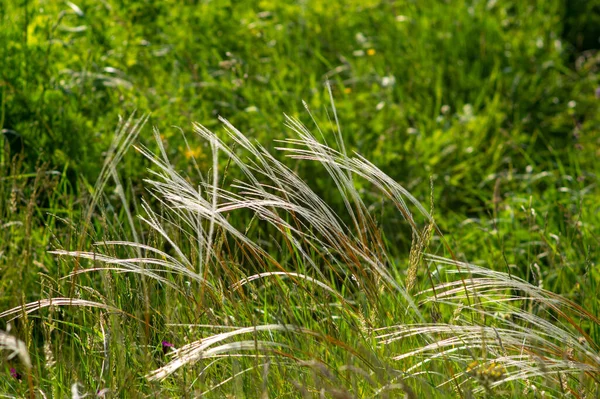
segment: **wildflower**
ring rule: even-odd
[[[459,115],[459,119],[462,123],[466,123],[470,121],[474,118],[474,110],[472,105],[470,104],[465,104],[463,107],[462,112],[463,110],[462,114]]]
[[[15,368],[11,368],[10,371],[11,378],[12,377],[20,381],[22,380],[22,375],[18,372],[17,372]]]
[[[366,53],[367,53],[368,56],[372,56],[376,54],[376,50],[371,48],[369,49],[368,49]]]
[[[466,369],[466,373],[476,378],[485,385],[488,385],[501,379],[505,376],[506,370],[502,365],[492,361],[489,365],[484,365],[477,361],[473,361],[468,365]]]
[[[470,373],[479,366],[479,365],[478,361],[473,361],[467,366],[466,371],[468,373]]]
[[[344,89],[344,91],[346,94],[350,94],[352,92],[352,88],[348,87]]]
[[[381,80],[381,85],[384,87],[389,87],[393,86],[396,82],[396,80],[394,76],[384,76]]]
[[[163,354],[164,352],[165,354],[171,350],[174,349],[174,345],[171,343],[167,341],[163,340],[162,343]]]
[[[184,154],[187,160],[188,159],[193,158],[197,158],[200,156],[202,152],[200,147],[197,147],[193,148],[187,148]]]
[[[536,43],[536,47],[540,49],[544,47],[544,42],[543,38],[539,37],[538,39],[537,37]]]
[[[367,43],[368,39],[366,37],[362,32],[357,32],[355,36],[356,40],[359,44],[363,44]]]

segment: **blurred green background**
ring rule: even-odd
[[[150,124],[160,129],[172,159],[182,170],[190,169],[193,156],[205,171],[211,166],[208,147],[190,133],[194,120],[218,131],[217,115],[225,117],[247,135],[270,148],[272,141],[289,135],[283,125],[284,113],[299,117],[310,126],[311,120],[301,104],[304,99],[328,132],[329,99],[324,84],[329,79],[347,147],[365,156],[427,203],[429,178],[433,177],[439,223],[449,232],[460,232],[464,225],[507,212],[511,219],[524,206],[541,207],[561,234],[565,210],[598,221],[597,179],[600,144],[598,24],[599,1],[335,1],[326,5],[318,1],[281,2],[265,1],[104,1],[69,2],[53,1],[2,1],[0,8],[0,124],[5,145],[2,161],[3,174],[19,175],[20,179],[4,179],[2,224],[11,222],[10,195],[25,203],[32,196],[11,186],[20,181],[28,189],[41,165],[61,182],[62,190],[38,190],[38,207],[66,210],[82,190],[81,182],[95,182],[120,115],[151,113]],[[124,178],[139,181],[146,171],[141,157],[130,157],[121,165]],[[327,185],[308,169],[305,174],[326,197]],[[16,154],[23,154],[18,171],[9,169]],[[149,125],[139,139],[144,143],[152,143]],[[187,133],[191,148],[187,149],[177,126]],[[470,255],[482,256],[476,239]],[[45,212],[32,225],[43,229]]]

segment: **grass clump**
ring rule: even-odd
[[[316,137],[299,120],[288,116],[287,126],[297,134],[276,147],[294,160],[318,163],[329,177],[346,212],[337,214],[298,174],[261,145],[250,140],[223,118],[225,138],[198,124],[193,129],[212,148],[212,169],[194,177],[181,175],[170,161],[158,130],[154,132],[159,151],[136,147],[153,165],[145,182],[149,197],[140,204],[138,221],[128,216],[129,229],[119,228],[115,234],[131,234],[133,241],[107,238],[98,242],[93,251],[56,250],[52,253],[73,258],[77,265],[67,277],[75,289],[73,298],[50,298],[4,312],[0,317],[27,318],[30,313],[67,306],[98,309],[82,311],[85,322],[75,337],[63,337],[79,350],[85,338],[79,334],[96,335],[87,345],[89,374],[80,380],[87,389],[108,389],[117,396],[128,392],[123,384],[135,382],[135,392],[185,396],[211,395],[244,397],[321,396],[342,398],[365,397],[479,396],[512,397],[532,392],[545,396],[592,395],[598,391],[597,380],[600,369],[596,333],[599,320],[574,302],[510,273],[458,260],[431,215],[414,196],[361,155],[346,153],[339,125],[334,133],[336,148]],[[402,217],[415,238],[407,265],[394,257],[380,220],[365,202],[357,186],[381,198]],[[100,185],[112,178],[122,193],[115,165],[137,133],[141,123],[124,125],[108,158]],[[428,241],[437,242],[439,255],[426,251]],[[228,160],[226,169],[220,169],[220,157]],[[91,203],[95,207],[102,202],[99,195]],[[237,167],[239,178],[229,178]]]

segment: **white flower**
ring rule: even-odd
[[[381,79],[381,83],[382,87],[389,87],[393,86],[396,82],[396,80],[394,76],[385,76]]]

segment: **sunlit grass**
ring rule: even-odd
[[[269,1],[180,3],[63,1],[0,2],[0,328],[21,341],[31,357],[31,368],[17,357],[0,357],[0,397],[64,397],[100,393],[110,396],[231,397],[471,397],[590,397],[597,390],[598,292],[600,102],[598,98],[600,57],[593,47],[597,1],[395,1],[302,2],[291,4]],[[327,107],[333,95],[338,112]],[[160,128],[152,138],[150,125]]]
[[[136,389],[163,392],[224,395],[276,396],[283,392],[310,395],[320,392],[337,397],[390,396],[396,389],[412,398],[424,395],[468,397],[482,392],[501,396],[541,391],[551,394],[596,392],[600,366],[596,341],[597,317],[579,305],[511,273],[458,261],[431,214],[404,188],[363,157],[347,153],[338,127],[335,134],[337,150],[323,143],[296,119],[288,118],[288,126],[297,136],[281,142],[278,152],[303,162],[319,162],[329,177],[344,205],[344,214],[338,213],[289,167],[261,145],[251,141],[224,119],[226,138],[221,138],[199,124],[194,129],[212,148],[213,169],[194,177],[181,175],[170,162],[158,130],[155,134],[159,149],[157,153],[140,146],[137,150],[154,164],[145,185],[154,202],[142,202],[138,218],[142,227],[128,217],[134,241],[99,240],[94,251],[52,251],[76,260],[77,267],[67,277],[76,288],[78,298],[49,298],[6,311],[1,316],[30,317],[44,307],[91,307],[105,310],[88,313],[84,320],[96,320],[76,335],[91,333],[101,323],[102,349],[95,364],[97,379],[94,389],[120,389],[119,368],[106,368],[117,359],[138,359],[134,380],[145,379]],[[406,266],[394,259],[384,232],[385,220],[378,220],[356,188],[360,187],[381,198],[404,219],[413,234],[413,247]],[[123,154],[139,130],[139,124],[126,124],[115,137],[114,154]],[[218,161],[219,155],[231,160],[226,169],[239,168],[242,177],[226,182]],[[120,157],[109,156],[103,174],[120,186],[115,167]],[[428,229],[450,258],[424,252],[432,238]],[[102,276],[104,288],[93,289],[94,274]],[[82,338],[92,352],[99,345]]]

